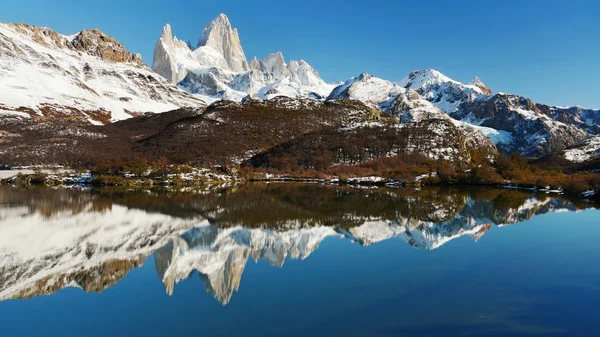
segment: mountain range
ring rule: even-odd
[[[412,72],[406,78],[396,82],[386,80],[364,73],[340,83],[326,83],[315,69],[303,60],[286,62],[282,52],[274,52],[265,59],[247,59],[237,29],[233,28],[227,16],[221,14],[203,29],[196,47],[174,36],[170,24],[164,27],[155,47],[152,68],[148,67],[138,55],[131,53],[115,39],[95,29],[82,31],[72,35],[61,35],[49,29],[20,24],[0,24],[0,113],[3,147],[0,151],[6,164],[36,164],[36,158],[26,162],[15,161],[9,151],[18,151],[18,139],[35,137],[45,139],[35,132],[25,133],[16,130],[46,129],[49,123],[69,134],[89,133],[85,124],[104,125],[127,119],[190,107],[196,109],[196,115],[202,114],[208,104],[216,104],[215,110],[223,109],[225,100],[235,102],[231,107],[244,109],[257,108],[266,99],[284,110],[317,105],[346,106],[337,102],[348,100],[360,101],[364,111],[375,109],[385,116],[394,116],[400,124],[408,128],[418,123],[447,124],[451,126],[438,128],[456,130],[471,148],[495,148],[504,153],[519,153],[529,158],[538,158],[557,153],[568,160],[581,162],[598,158],[598,135],[600,131],[600,111],[578,107],[557,107],[536,103],[522,96],[494,92],[477,77],[467,84],[456,81],[433,69]],[[460,142],[455,142],[440,151],[461,153]],[[269,148],[245,146],[243,153],[256,153]],[[57,126],[58,119],[70,121],[68,125]],[[107,137],[109,133],[93,131],[101,137]],[[43,158],[38,158],[37,163],[49,163]],[[60,144],[74,142],[72,138],[64,140]],[[241,154],[232,154],[229,159],[239,158]],[[269,125],[279,130],[284,125]]]

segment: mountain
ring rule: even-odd
[[[389,81],[381,79],[366,73],[364,73],[341,84],[333,90],[327,99],[331,100],[348,99],[361,101],[374,106],[386,113],[397,117],[402,124],[423,122],[433,120],[443,120],[451,123],[463,133],[470,148],[485,149],[495,152],[495,147],[492,143],[481,130],[468,124],[456,120],[437,107],[414,90],[409,88],[405,88]]]
[[[115,39],[93,28],[66,37],[48,29],[19,24],[0,24],[0,159],[5,165],[68,164],[96,163],[100,160],[120,160],[138,155],[155,157],[159,153],[174,160],[206,165],[221,162],[271,164],[277,151],[306,151],[298,157],[309,156],[321,135],[329,140],[323,146],[330,164],[353,163],[403,153],[419,153],[433,159],[468,160],[471,149],[482,149],[491,152],[519,153],[529,158],[546,157],[577,146],[600,132],[600,111],[578,107],[557,107],[536,103],[522,96],[494,92],[477,77],[466,85],[432,69],[415,71],[399,82],[391,82],[365,73],[335,85],[327,84],[306,61],[286,61],[281,52],[272,53],[264,59],[254,58],[248,63],[237,29],[233,28],[227,16],[222,14],[204,28],[196,47],[173,36],[172,28],[167,23],[155,46],[152,70],[145,65],[140,56],[129,52]],[[90,128],[89,124],[105,124],[169,110],[175,111],[162,118],[141,118],[106,129]],[[349,142],[362,143],[358,161],[347,159],[348,153],[332,153],[342,148],[349,149]],[[383,137],[391,150],[384,154],[382,149],[375,149]],[[207,109],[205,102],[221,101]],[[432,136],[433,142],[424,136],[410,138],[415,134]],[[278,153],[276,161],[281,161],[286,153]],[[205,143],[217,144],[208,151]],[[257,111],[275,113],[267,117]],[[232,141],[230,132],[240,137]],[[249,134],[248,129],[263,133]],[[324,116],[317,115],[321,111],[328,111]]]
[[[188,106],[200,107],[205,106],[203,101],[186,93],[156,74],[144,64],[139,54],[132,54],[118,41],[96,29],[86,30],[68,36],[59,34],[50,29],[20,24],[0,24],[0,115],[16,118],[60,117],[75,119],[94,124],[103,124],[136,116],[150,112],[156,113]]]
[[[201,167],[217,165],[252,165],[256,167],[266,166],[289,169],[289,165],[295,167],[324,169],[340,163],[359,164],[375,159],[411,155],[451,161],[460,166],[470,164],[472,150],[496,151],[494,146],[478,131],[447,119],[426,118],[400,123],[398,117],[381,114],[377,109],[357,101],[345,100],[324,101],[278,97],[270,100],[218,101],[203,109],[181,109],[150,116],[142,116],[103,126],[93,126],[74,123],[40,123],[19,119],[5,119],[2,125],[4,141],[0,143],[0,162],[10,166],[41,164],[85,165],[132,160],[137,157],[157,160],[163,157],[174,163],[187,163]],[[418,114],[418,107],[404,106],[403,115]]]
[[[568,124],[573,125],[594,135],[600,134],[600,110],[586,109],[579,106],[569,107],[558,107],[541,104],[535,104],[542,112],[555,120]]]
[[[433,69],[412,72],[403,80],[395,83],[378,78],[368,74],[362,74],[343,83],[334,89],[328,99],[336,99],[345,98],[358,100],[376,106],[384,112],[398,116],[401,121],[419,120],[423,118],[441,118],[449,120],[463,128],[476,129],[482,133],[502,151],[509,153],[517,152],[529,157],[539,158],[551,153],[556,153],[583,140],[589,136],[588,132],[582,129],[593,130],[597,125],[595,118],[600,118],[594,110],[557,108],[534,104],[531,100],[520,96],[501,93],[495,94],[476,76],[468,85],[456,81]],[[402,110],[410,106],[412,113],[406,114]],[[564,117],[567,113],[572,119]]]
[[[489,128],[495,133],[504,134],[503,140],[498,144],[499,148],[505,152],[511,153],[516,152],[528,157],[538,158],[548,154],[559,152],[570,146],[578,143],[589,136],[587,132],[573,125],[557,121],[547,116],[530,100],[520,96],[500,93],[492,96],[485,96],[477,99],[472,102],[463,104],[460,109],[452,114],[455,118],[477,126]]]
[[[240,41],[237,29],[233,29],[226,15],[222,14],[204,28],[197,48],[193,49],[186,43],[173,36],[170,25],[166,25],[155,47],[153,66],[154,71],[190,93],[199,95],[209,102],[222,99],[240,101],[248,95],[254,98],[268,99],[278,96],[296,97],[325,98],[335,86],[326,83],[320,78],[319,73],[303,60],[286,62],[281,52],[273,53],[263,60],[253,59],[249,65]]]
[[[229,69],[235,72],[244,72],[249,70],[248,62],[242,48],[237,29],[232,28],[228,18],[222,13],[203,30],[198,46],[207,47],[211,48],[224,56]]]
[[[473,80],[474,84],[466,85],[452,79],[433,69],[421,70],[412,72],[404,79],[396,84],[399,86],[417,91],[424,97],[446,113],[451,114],[461,109],[461,105],[472,102],[477,98],[483,95],[491,94],[491,90],[487,88],[479,78]]]

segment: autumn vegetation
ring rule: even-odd
[[[397,117],[377,113],[371,108],[355,101],[307,102],[300,106],[283,98],[278,101],[254,102],[239,104],[222,101],[204,110],[182,109],[151,116],[142,116],[103,126],[93,126],[72,121],[48,119],[31,124],[27,121],[5,121],[2,126],[3,138],[0,144],[0,165],[11,167],[42,164],[66,166],[72,169],[91,172],[97,185],[125,186],[134,180],[143,184],[159,184],[167,180],[176,185],[181,176],[198,168],[213,170],[237,180],[263,180],[272,176],[294,179],[336,179],[343,182],[355,177],[378,176],[399,184],[519,186],[523,188],[554,189],[562,188],[566,193],[575,194],[590,190],[600,191],[599,176],[594,170],[600,168],[599,162],[583,166],[572,165],[557,157],[530,161],[518,155],[499,155],[488,149],[469,150],[465,137],[458,129],[442,120],[431,120],[398,127]],[[435,148],[458,149],[452,160],[435,160],[425,155]],[[45,183],[45,176],[20,177],[24,185]],[[431,130],[440,127],[447,131],[441,137]]]

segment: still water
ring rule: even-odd
[[[366,189],[305,184],[253,184],[201,193],[146,191],[0,188],[0,336],[429,336],[600,336],[600,213],[590,204],[550,195],[498,189],[430,188],[419,190]]]

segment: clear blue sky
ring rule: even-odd
[[[234,27],[238,28],[247,57],[264,57],[273,51],[282,51],[287,59],[304,59],[316,68],[327,81],[341,81],[365,71],[389,80],[399,80],[415,69],[434,68],[459,81],[468,82],[477,74],[492,90],[524,95],[536,101],[557,105],[579,105],[600,109],[600,1],[596,0],[442,1],[394,1],[312,0],[280,2],[257,0],[197,0],[193,1],[121,0],[88,1],[80,0],[47,0],[3,1],[0,7],[0,22],[20,22],[49,27],[63,34],[70,34],[85,28],[98,28],[120,40],[131,51],[141,53],[147,63],[151,64],[153,48],[165,23],[172,24],[175,35],[196,44],[204,26],[222,12],[228,15]]]

